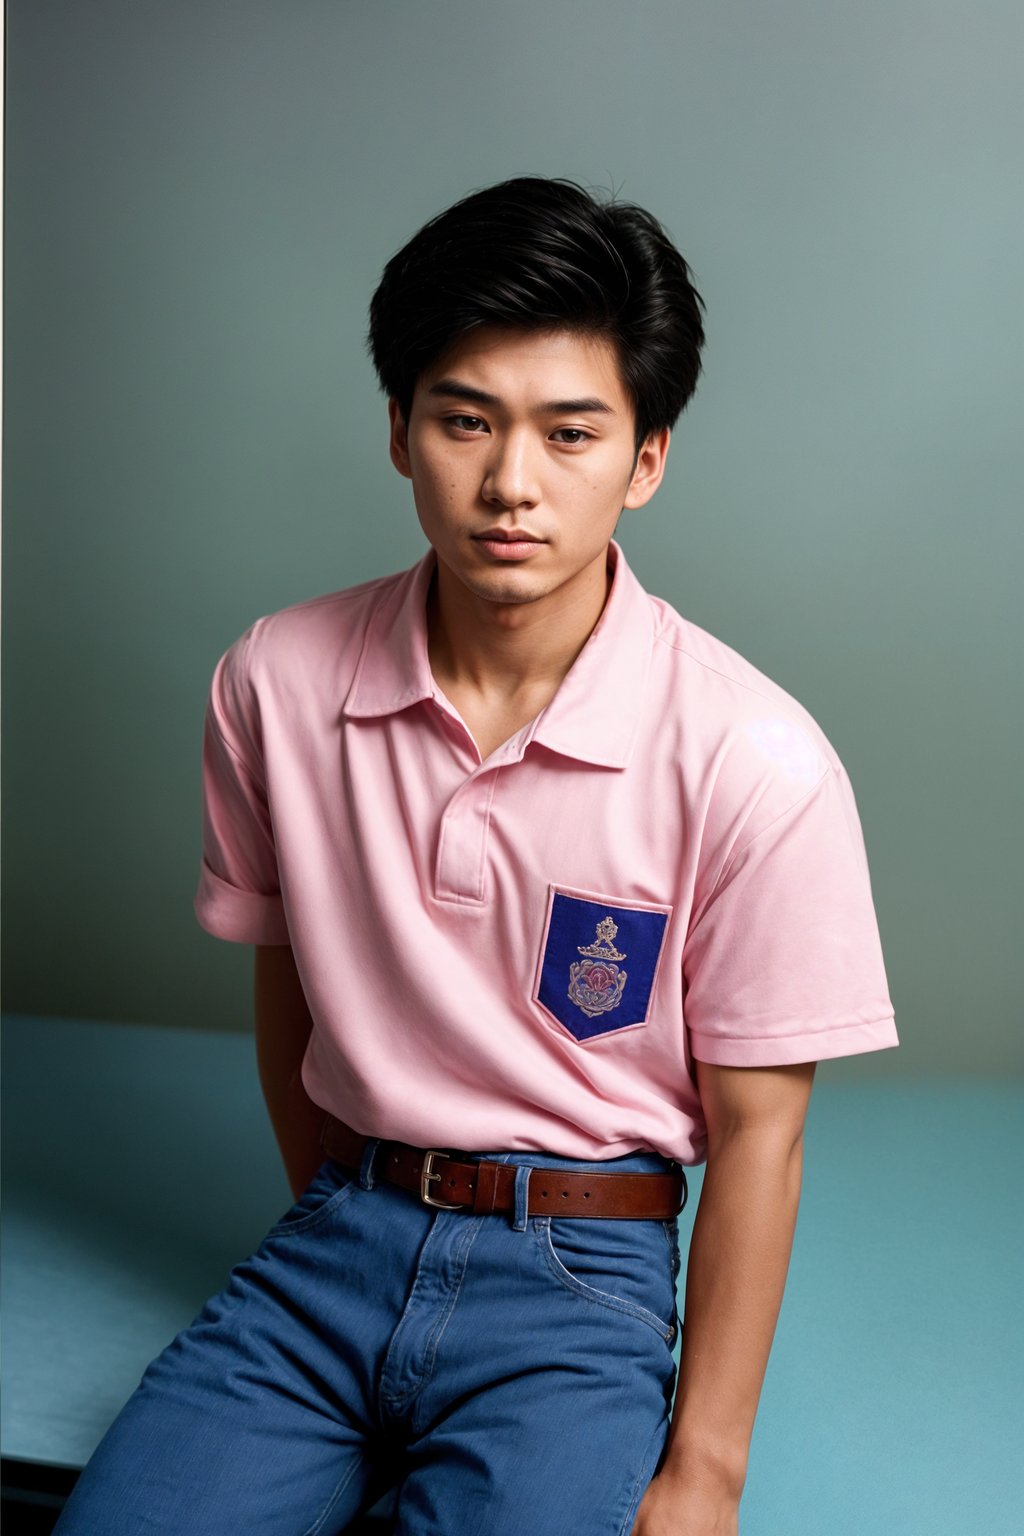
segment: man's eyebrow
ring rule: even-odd
[[[498,397],[467,384],[455,378],[446,377],[429,387],[428,392],[431,396],[452,397],[487,406],[498,406],[502,403]]]
[[[454,398],[488,407],[501,407],[501,398],[452,377],[445,377],[429,387],[427,393],[432,396]],[[546,402],[536,408],[535,414],[542,415],[590,413],[616,414],[611,406],[597,397],[583,397],[574,399],[560,400]]]
[[[581,398],[548,402],[540,408],[541,413],[548,414],[564,414],[593,413],[616,414],[611,406],[597,397],[585,397]]]

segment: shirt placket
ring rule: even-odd
[[[522,758],[533,727],[529,727],[509,740],[483,763],[478,762],[450,797],[441,815],[434,872],[434,895],[437,900],[462,905],[483,905],[487,898],[487,865],[492,808],[500,774]],[[465,723],[448,700],[435,695],[434,704],[447,719],[447,726],[476,754],[475,743]]]
[[[483,904],[486,894],[486,867],[492,803],[501,767],[496,765],[480,767],[465,781],[450,799],[441,819],[435,870],[435,895],[438,900],[460,903]]]

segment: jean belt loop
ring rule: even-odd
[[[523,1232],[527,1231],[528,1214],[529,1183],[532,1167],[521,1165],[516,1168],[514,1191],[514,1216],[512,1224],[513,1230]]]
[[[377,1152],[381,1145],[380,1139],[370,1138],[365,1145],[358,1177],[358,1183],[364,1190],[371,1190],[374,1186],[373,1166]]]

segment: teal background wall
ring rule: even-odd
[[[418,0],[8,0],[4,585],[5,1005],[14,1012],[236,1029],[249,1026],[250,952],[207,939],[190,914],[199,853],[199,749],[205,690],[218,655],[257,614],[409,564],[423,549],[407,490],[386,459],[386,415],[362,346],[367,301],[384,261],[422,221],[468,189],[520,172],[567,175],[647,205],[667,224],[694,268],[709,309],[706,378],[678,430],[666,483],[650,508],[624,517],[620,540],[642,580],[790,689],[820,721],[849,768],[862,816],[903,1049],[835,1066],[841,1073],[1021,1070],[1020,628],[1022,214],[1019,193],[1021,11],[1015,0],[774,0],[633,0],[521,0],[505,6]]]

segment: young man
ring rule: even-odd
[[[397,1528],[404,1536],[723,1536],[734,1533],[755,1412],[784,1285],[799,1196],[803,1126],[815,1061],[897,1044],[851,786],[830,743],[800,705],[737,654],[643,591],[612,538],[623,509],[646,505],[662,481],[671,429],[698,381],[702,306],[685,263],[651,215],[629,205],[603,205],[569,182],[524,177],[475,194],[433,220],[388,265],[371,307],[372,353],[389,400],[391,460],[410,484],[429,550],[412,570],[300,604],[255,622],[216,667],[206,727],[204,858],[196,912],[211,934],[256,946],[256,1040],[262,1084],[297,1202],[194,1323],[153,1364],[86,1471],[59,1528],[62,1533],[340,1533],[388,1475],[399,1484]],[[682,1166],[708,1161],[690,1247],[678,1390],[672,1412]]]

